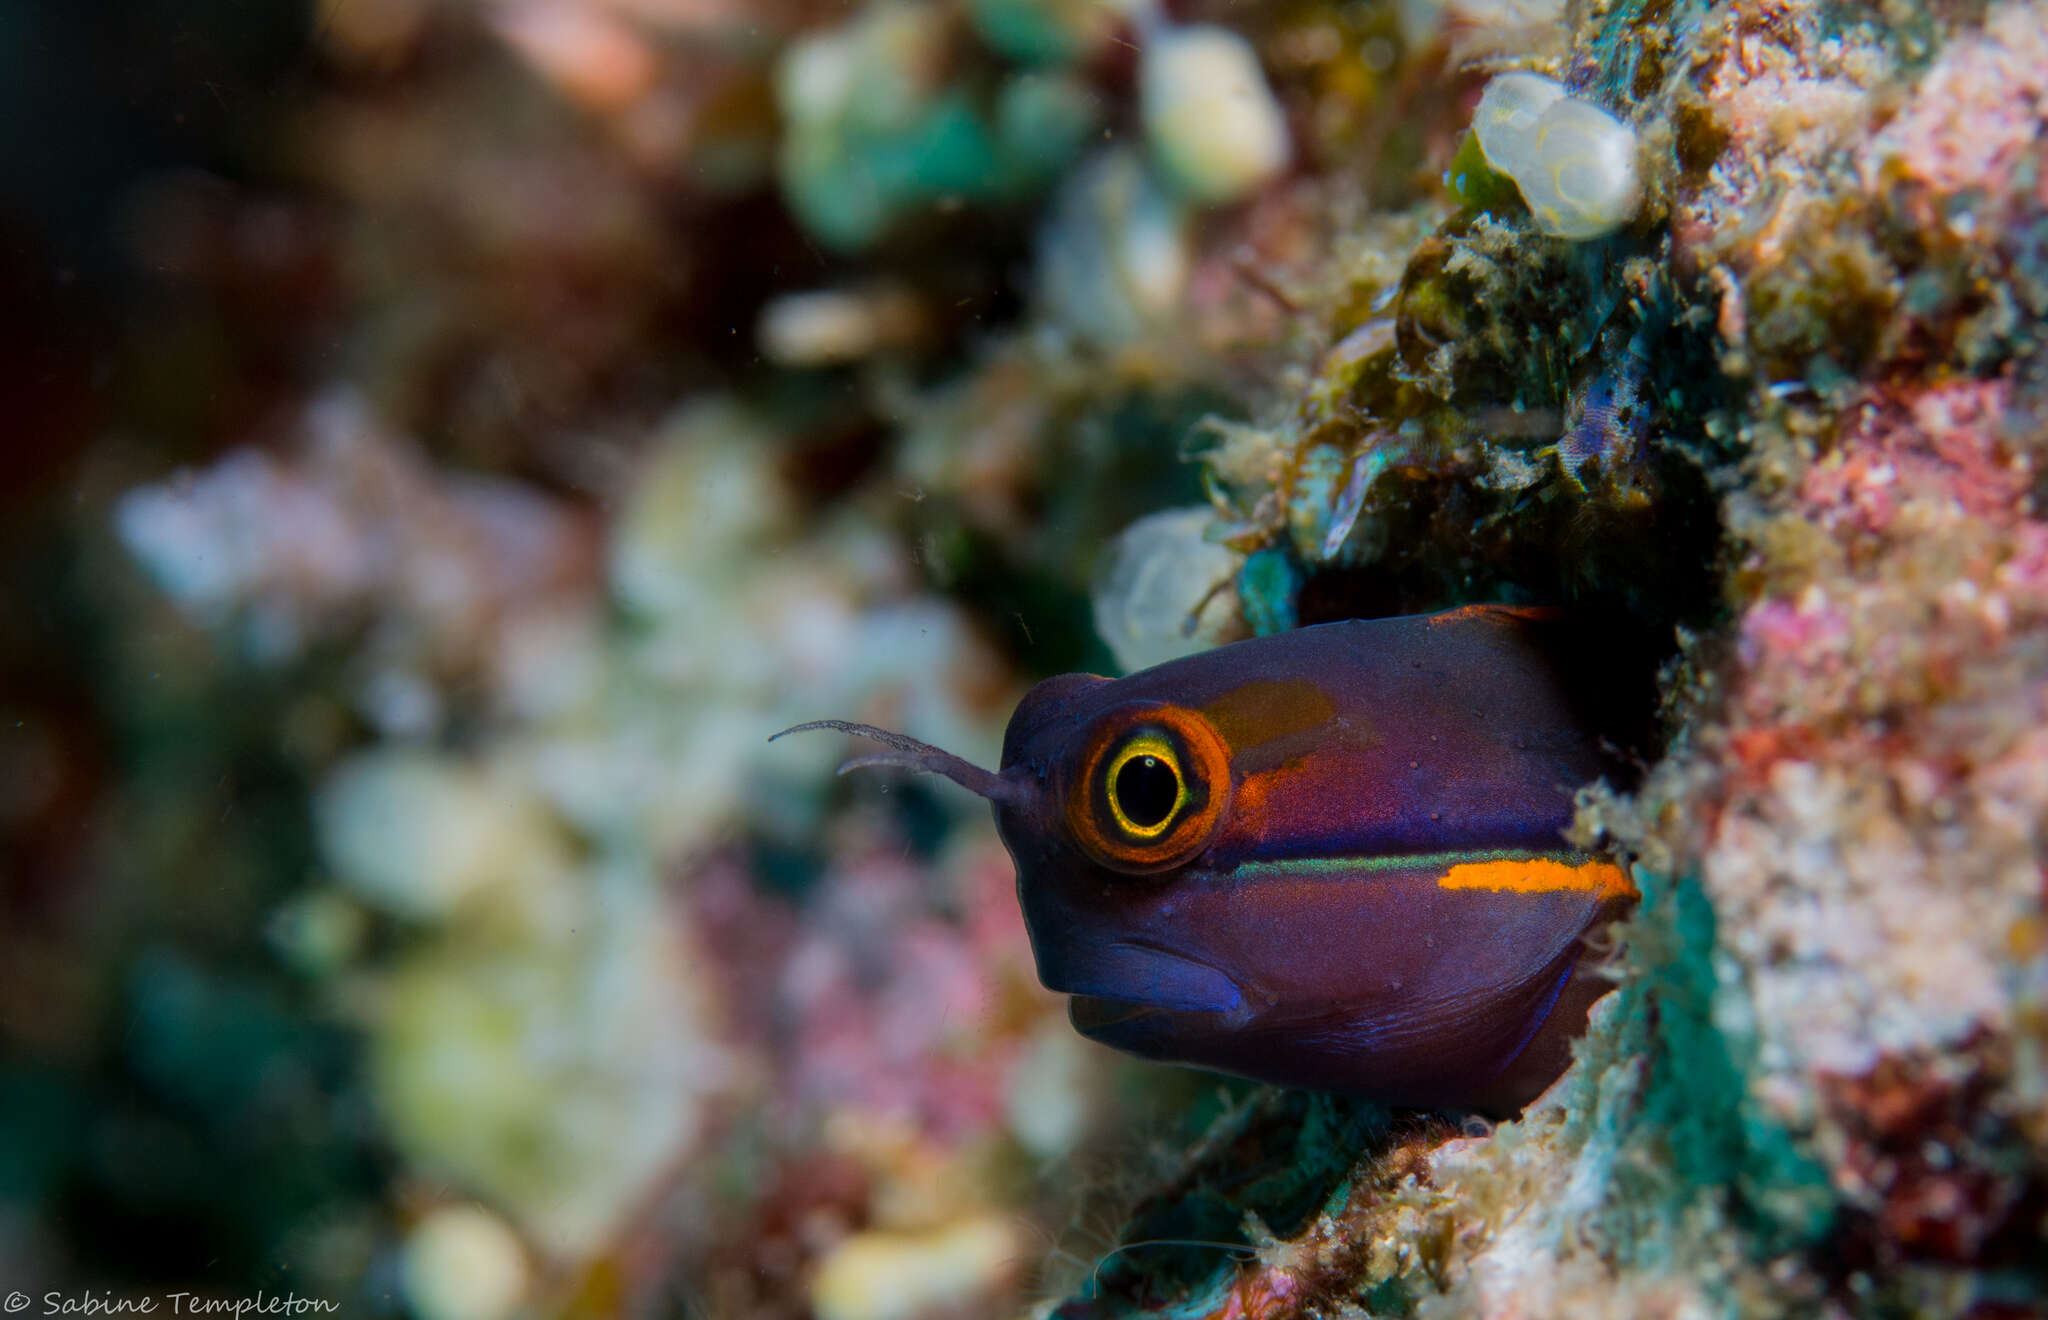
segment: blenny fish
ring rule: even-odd
[[[890,748],[843,766],[892,765],[939,774],[988,800],[1018,873],[1018,891],[1041,981],[1071,997],[1070,1018],[1082,1035],[1134,1054],[1290,1086],[1352,1093],[1395,1105],[1514,1113],[1562,1073],[1591,1003],[1608,987],[1587,940],[1638,896],[1622,864],[1566,845],[1576,789],[1608,770],[1594,693],[1559,655],[1569,624],[1547,611],[1483,604],[1439,614],[1330,623],[1235,643],[1117,679],[1069,673],[1034,686],[1009,720],[998,773],[889,730],[830,719],[795,726],[852,733]]]

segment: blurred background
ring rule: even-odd
[[[1400,275],[1396,251],[1447,210],[1442,176],[1477,80],[1437,77],[1462,8],[1428,3],[1141,4],[1139,0],[110,0],[89,6],[33,1],[0,10],[0,382],[9,457],[0,484],[0,1276],[31,1291],[322,1297],[349,1314],[492,1320],[517,1314],[886,1317],[1006,1314],[1064,1295],[1113,1237],[1129,1198],[1243,1089],[1121,1061],[1077,1038],[1033,975],[1006,860],[981,804],[945,785],[830,773],[850,747],[831,734],[764,743],[802,718],[865,719],[992,764],[1010,705],[1039,676],[1135,668],[1241,630],[1237,545],[1213,520],[1197,455],[1241,442],[1304,342],[1292,276],[1344,226],[1354,324]]]

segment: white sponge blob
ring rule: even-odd
[[[1642,201],[1637,135],[1630,127],[1590,102],[1569,95],[1559,83],[1536,74],[1517,72],[1498,75],[1487,86],[1475,113],[1473,128],[1490,165],[1515,181],[1540,229],[1549,235],[1582,241],[1609,233],[1632,220]]]
[[[1140,61],[1140,109],[1154,157],[1184,196],[1203,204],[1228,203],[1244,197],[1284,169],[1291,154],[1285,116],[1265,77],[1253,48],[1242,36],[1222,27],[1199,25],[1176,28],[1161,27],[1149,36]]]

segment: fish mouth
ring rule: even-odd
[[[1088,950],[1040,973],[1049,988],[1070,994],[1069,1017],[1077,1031],[1087,1037],[1112,1046],[1145,1052],[1145,1042],[1168,1040],[1190,1030],[1209,1034],[1241,1025],[1249,1014],[1243,994],[1232,977],[1204,962],[1154,945],[1121,941]]]
[[[1077,1033],[1097,1043],[1137,1055],[1168,1061],[1187,1061],[1200,1056],[1247,1024],[1252,1014],[1241,1004],[1229,1009],[1183,1009],[1125,999],[1077,994],[1069,999],[1069,1019]]]
[[[1075,994],[1069,1001],[1069,1017],[1075,1029],[1084,1035],[1089,1036],[1177,1011],[1150,1004],[1127,1000]]]
[[[1233,978],[1204,961],[1147,942],[1116,941],[1108,944],[1074,946],[1040,952],[1039,967],[1041,980],[1050,990],[1071,995],[1163,1009],[1227,1012],[1241,1008],[1245,999]]]
[[[1076,1030],[1094,1039],[1120,1038],[1140,1033],[1149,1034],[1169,1033],[1179,1028],[1213,1031],[1237,1028],[1252,1016],[1242,1003],[1223,1009],[1185,1009],[1141,1001],[1101,996],[1075,995],[1069,997],[1069,1017]]]

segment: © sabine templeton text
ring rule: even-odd
[[[156,1295],[124,1296],[109,1292],[82,1291],[74,1294],[55,1291],[45,1292],[39,1300],[22,1291],[9,1292],[0,1306],[7,1315],[18,1315],[39,1303],[38,1316],[191,1315],[220,1316],[291,1316],[327,1314],[339,1311],[339,1302],[300,1296],[294,1293],[274,1294],[259,1290],[253,1297],[223,1297],[177,1290]]]

